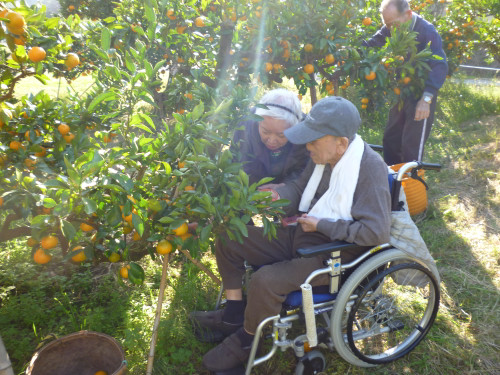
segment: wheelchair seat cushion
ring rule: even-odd
[[[338,293],[332,294],[329,293],[329,286],[325,285],[313,287],[313,301],[315,304],[330,301],[335,299]],[[283,304],[286,309],[296,308],[302,305],[302,294],[301,290],[297,290],[288,294],[286,299]]]

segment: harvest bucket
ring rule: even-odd
[[[408,206],[409,214],[412,215],[420,214],[426,210],[428,204],[427,197],[427,193],[425,185],[421,182],[417,180],[405,175],[402,181],[402,186],[405,193]],[[396,172],[406,163],[400,163],[389,167]],[[417,173],[420,178],[424,179],[424,170],[420,169]]]
[[[109,375],[122,375],[126,373],[126,363],[123,350],[116,340],[110,336],[101,333],[88,331],[81,331],[60,338],[48,344],[34,354],[29,366],[26,371],[26,375],[93,375],[99,371],[104,371]]]

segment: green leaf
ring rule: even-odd
[[[131,192],[131,191],[134,187],[134,183],[128,176],[121,174],[113,173],[109,175],[114,179],[129,193]]]
[[[134,262],[130,262],[129,264],[130,268],[128,271],[128,279],[134,284],[139,285],[143,283],[145,278],[145,273],[142,267],[138,264]]]
[[[241,220],[241,219],[237,217],[233,217],[232,219],[231,217],[230,224],[231,224],[238,228],[241,233],[244,237],[248,237],[248,230],[246,226]]]
[[[200,236],[200,241],[203,242],[207,242],[211,233],[212,229],[212,224],[207,224],[202,230]]]
[[[110,49],[111,45],[111,33],[109,29],[105,27],[104,26],[101,32],[101,48],[106,51]]]
[[[50,198],[45,198],[43,202],[43,206],[47,208],[52,208],[56,206],[57,204],[54,199]]]
[[[150,80],[154,78],[153,75],[153,68],[150,62],[146,60],[143,61],[145,71],[146,71],[147,76]]]
[[[139,117],[147,122],[153,130],[157,130],[156,129],[155,125],[151,118],[147,115],[143,113],[139,113]],[[151,134],[151,131],[150,132]]]
[[[87,198],[82,198],[82,201],[84,205],[85,212],[90,215],[97,211],[97,204],[94,200]]]
[[[59,188],[69,189],[70,187],[68,184],[60,180],[52,179],[47,181],[43,184],[48,188],[52,188],[61,189]]]
[[[197,105],[196,105],[192,112],[192,120],[194,121],[198,120],[203,114],[204,112],[204,106],[203,102],[201,102]]]
[[[136,67],[132,59],[131,54],[127,51],[125,55],[125,64],[127,68],[130,72],[135,73],[136,71]]]
[[[88,112],[93,112],[96,106],[102,102],[105,101],[110,101],[115,100],[117,99],[117,95],[113,92],[108,91],[100,94],[96,97],[93,99],[88,108]]]
[[[76,234],[76,230],[73,225],[69,222],[63,219],[61,221],[61,230],[66,239],[68,239],[68,241],[70,241],[74,238]]]
[[[145,227],[143,222],[141,218],[137,215],[133,213],[132,214],[132,222],[134,227],[140,236],[142,237]]]

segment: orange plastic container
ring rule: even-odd
[[[419,214],[423,212],[427,209],[428,204],[427,193],[425,185],[421,182],[408,176],[404,176],[402,182],[402,186],[404,190],[406,196],[409,212],[410,215],[414,215]],[[400,163],[389,167],[396,172],[406,163]],[[424,179],[424,170],[420,169],[417,173],[420,178]]]

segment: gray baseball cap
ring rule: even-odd
[[[291,143],[296,144],[304,144],[313,141],[326,135],[351,138],[357,131],[361,123],[361,119],[358,111],[354,104],[344,98],[336,96],[331,96],[322,99],[316,103],[302,121],[284,131],[284,134]]]

